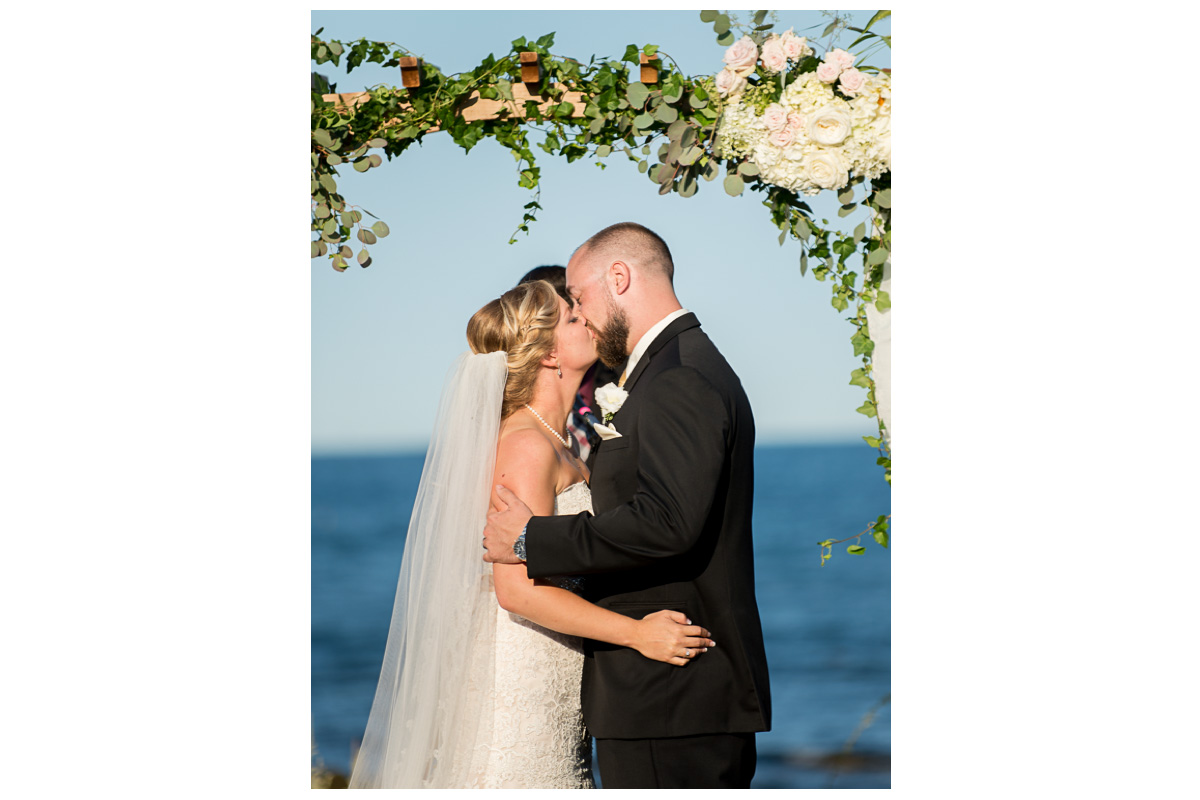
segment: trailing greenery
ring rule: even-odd
[[[866,400],[858,411],[877,420],[880,434],[863,438],[880,452],[878,460],[890,484],[890,453],[877,410],[866,308],[870,303],[883,312],[891,301],[880,288],[884,264],[890,253],[890,172],[873,181],[854,180],[839,192],[841,218],[864,206],[871,210],[876,224],[845,233],[816,218],[801,196],[760,180],[757,166],[745,158],[717,158],[714,145],[724,104],[710,75],[692,77],[682,74],[673,59],[654,45],[628,45],[620,59],[590,57],[587,62],[551,53],[553,32],[535,39],[517,38],[499,59],[490,53],[473,69],[448,76],[434,65],[420,62],[420,87],[374,85],[365,101],[351,108],[322,99],[335,88],[314,71],[311,110],[312,258],[328,257],[335,270],[344,271],[353,259],[364,268],[372,264],[369,248],[389,232],[387,224],[366,209],[348,203],[336,186],[339,167],[366,172],[397,156],[432,132],[441,131],[467,152],[488,136],[510,151],[516,163],[516,182],[533,193],[509,242],[536,220],[540,196],[540,174],[534,149],[571,162],[594,157],[603,169],[610,157],[630,162],[663,194],[674,192],[688,198],[719,177],[724,191],[731,196],[757,191],[780,233],[780,246],[790,237],[800,243],[799,270],[831,284],[831,305],[840,313],[853,306],[851,343],[863,366],[852,372],[850,383],[866,389]],[[311,38],[311,59],[317,64],[345,62],[347,73],[366,62],[397,68],[402,57],[417,55],[391,42],[322,40],[319,29]],[[502,110],[498,119],[466,121],[459,112],[472,97],[515,102],[513,85],[520,83],[520,52],[538,52],[543,72],[539,90],[546,108],[532,101],[524,103],[524,117]],[[719,44],[733,44],[736,30],[761,45],[775,24],[766,11],[756,11],[745,25],[732,15],[702,10],[700,20],[712,23]],[[758,73],[747,92],[764,105],[779,98],[781,86]],[[868,30],[891,12],[880,10],[862,30],[855,44],[890,47],[890,40]],[[644,85],[639,78],[639,53],[658,56],[659,82]],[[821,36],[830,38],[849,25],[836,14]],[[566,92],[580,92],[583,116],[575,117]],[[885,534],[873,537],[886,548],[886,522],[880,519]],[[535,145],[530,142],[531,130],[545,134]],[[862,275],[850,267],[857,255]]]

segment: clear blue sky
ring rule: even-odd
[[[465,322],[475,310],[513,285],[526,270],[541,264],[565,264],[574,248],[598,229],[621,220],[636,220],[659,232],[671,247],[676,265],[676,291],[739,374],[754,407],[760,443],[851,440],[875,431],[875,422],[855,412],[865,393],[847,382],[858,364],[848,339],[853,327],[829,303],[829,285],[798,274],[799,244],[790,240],[781,247],[760,195],[727,196],[716,179],[690,198],[657,195],[656,187],[623,157],[610,157],[603,172],[592,159],[569,164],[540,152],[543,209],[528,235],[506,244],[531,194],[517,186],[514,161],[509,153],[486,139],[467,155],[445,136],[431,134],[422,145],[364,175],[344,168],[337,180],[345,197],[387,221],[393,233],[371,248],[374,265],[338,274],[322,258],[312,261],[312,440],[315,453],[379,451],[425,446],[445,371],[465,345]],[[717,71],[724,49],[695,11],[619,12],[509,12],[325,11],[312,13],[312,30],[347,42],[362,37],[402,44],[448,73],[472,68],[488,53],[504,54],[513,39],[555,32],[554,53],[584,59],[593,55],[620,58],[628,44],[657,44],[691,76]],[[399,83],[399,71],[368,64],[350,73],[326,63],[318,70],[337,83],[338,91],[358,91],[380,82]],[[818,11],[780,11],[778,29],[816,36],[829,20]],[[813,205],[817,214],[852,230],[859,217],[836,218],[837,199],[820,196]],[[876,66],[891,66],[886,48],[869,60]],[[862,26],[873,12],[853,12],[854,25]]]

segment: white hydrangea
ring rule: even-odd
[[[768,135],[771,131],[751,106],[738,101],[732,102],[725,108],[719,125],[718,156],[725,158],[749,157],[759,168],[761,180],[798,193],[814,195],[825,189],[841,189],[854,177],[876,178],[890,170],[890,74],[867,75],[861,91],[849,102],[836,93],[833,86],[819,80],[814,71],[799,76],[786,88],[778,103],[787,111],[799,114],[808,124],[789,127],[791,142],[782,148],[773,144]],[[788,141],[789,137],[777,135],[778,141]],[[827,144],[813,140],[814,133]]]

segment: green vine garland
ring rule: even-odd
[[[587,62],[552,54],[553,32],[534,40],[516,39],[507,55],[486,58],[472,70],[447,76],[435,66],[419,61],[420,86],[412,89],[379,84],[353,108],[322,99],[335,88],[314,71],[311,106],[312,258],[328,257],[336,270],[344,271],[352,259],[365,268],[372,264],[369,247],[390,232],[386,223],[364,208],[348,204],[337,188],[338,167],[349,165],[361,173],[382,165],[379,149],[391,161],[432,131],[446,132],[466,152],[486,136],[510,150],[517,164],[517,184],[534,192],[509,243],[535,221],[540,199],[540,173],[529,137],[530,128],[546,134],[536,147],[572,162],[591,156],[601,160],[620,153],[656,185],[660,194],[675,192],[687,198],[724,173],[723,188],[731,197],[749,191],[762,193],[773,222],[780,229],[779,244],[791,236],[801,244],[800,269],[831,285],[831,304],[839,313],[854,305],[852,345],[863,366],[852,371],[850,383],[865,388],[868,397],[858,411],[877,420],[880,435],[862,438],[880,452],[877,461],[891,484],[890,447],[877,408],[866,306],[885,311],[891,300],[879,287],[891,248],[890,172],[870,182],[857,177],[838,193],[843,218],[862,205],[870,209],[875,220],[869,231],[865,222],[848,235],[814,219],[811,207],[797,194],[759,180],[757,166],[746,159],[720,159],[713,151],[724,101],[715,89],[713,76],[685,77],[671,57],[653,45],[629,45],[620,60],[590,58]],[[467,120],[458,112],[476,91],[480,99],[515,101],[512,85],[520,83],[520,52],[537,52],[543,71],[539,90],[546,103],[524,102],[524,118],[501,109],[498,119]],[[366,62],[397,68],[402,57],[416,55],[400,45],[361,39],[351,43],[319,39],[320,29],[311,37],[311,54],[315,64],[346,62],[347,73]],[[700,20],[712,23],[719,44],[732,44],[736,27],[761,47],[775,23],[766,21],[767,11],[754,12],[752,25],[741,26],[727,14],[704,10]],[[659,82],[651,85],[632,80],[627,64],[638,66],[641,53],[658,56]],[[753,101],[765,105],[779,98],[779,83],[759,74]],[[880,10],[862,30],[856,43],[890,46],[890,39],[868,30],[891,12]],[[888,516],[880,515],[856,540],[868,531],[881,546],[888,546]],[[579,92],[585,105],[582,117],[573,116],[574,105],[564,99],[567,92]],[[850,27],[836,15],[822,36]],[[823,565],[838,541],[821,541]],[[862,276],[848,267],[854,254],[862,255]],[[814,70],[816,59],[811,56],[799,69]],[[857,543],[847,549],[852,555],[864,552]],[[365,215],[377,220],[365,226]]]

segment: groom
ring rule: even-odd
[[[491,514],[485,531],[486,561],[526,564],[530,578],[586,573],[586,597],[604,608],[636,618],[664,608],[679,611],[709,630],[717,645],[700,655],[693,651],[685,668],[650,660],[631,649],[588,640],[582,687],[583,717],[596,742],[604,788],[748,788],[756,767],[755,732],[770,729],[767,665],[755,596],[751,531],[754,427],[750,404],[733,370],[674,295],[672,257],[663,239],[645,227],[627,221],[599,231],[577,250],[567,266],[567,288],[594,334],[601,361],[617,369],[625,360],[624,402],[607,425],[616,431],[600,443],[590,478],[595,516],[532,517],[527,505],[506,489],[497,490],[508,508]]]

